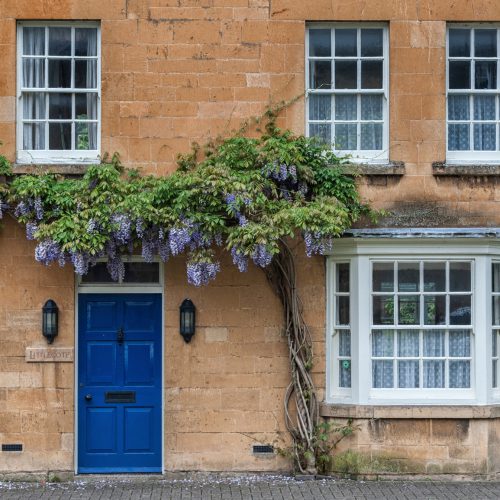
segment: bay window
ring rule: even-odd
[[[99,123],[100,67],[99,28],[95,23],[21,22],[18,26],[18,104],[17,153],[18,161],[27,163],[88,162],[97,160],[99,149]]]
[[[328,263],[327,402],[369,404],[485,404],[495,400],[498,384],[500,329],[500,245],[486,244],[483,239],[474,240],[448,239],[445,245],[428,239],[391,241],[379,239],[344,238],[337,243]]]

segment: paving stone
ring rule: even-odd
[[[86,478],[67,483],[51,484],[12,482],[0,482],[0,499],[5,500],[67,500],[105,500],[109,499],[150,500],[162,499],[183,500],[324,500],[331,499],[390,500],[414,500],[470,499],[479,500],[500,498],[500,482],[495,481],[489,482],[385,481],[360,481],[325,479],[313,481],[300,481],[284,476],[236,476],[226,477],[213,474],[200,478],[179,480],[158,478],[150,479],[145,476],[140,476],[136,479],[105,478],[107,479]]]

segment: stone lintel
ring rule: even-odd
[[[367,176],[403,176],[405,173],[405,164],[401,161],[395,161],[382,164],[358,163],[344,163],[342,166],[346,174],[357,174]]]
[[[435,405],[431,406],[405,405],[358,405],[321,403],[320,407],[320,416],[325,417],[367,419],[375,419],[379,418],[390,419],[483,419],[500,418],[500,405],[469,406],[463,405]]]

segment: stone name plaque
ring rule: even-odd
[[[26,347],[26,362],[74,362],[74,349],[61,347],[62,348],[44,347]]]

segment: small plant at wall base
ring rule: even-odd
[[[283,305],[286,333],[289,346],[292,380],[286,393],[285,406],[287,427],[293,438],[295,463],[298,471],[316,473],[316,430],[319,420],[317,395],[311,376],[312,360],[312,340],[302,315],[302,306],[296,290],[295,260],[286,239],[303,235],[307,255],[324,254],[332,248],[333,241],[363,215],[373,215],[371,209],[360,200],[354,179],[344,174],[340,159],[320,142],[276,128],[276,111],[266,112],[267,126],[259,138],[248,138],[241,133],[208,145],[202,150],[198,147],[179,159],[179,170],[167,177],[143,176],[133,170],[124,171],[116,154],[108,163],[90,167],[82,179],[68,179],[52,174],[17,176],[10,185],[9,201],[13,215],[26,226],[26,238],[37,241],[35,259],[44,264],[72,264],[78,274],[83,275],[101,258],[106,258],[109,272],[115,281],[124,277],[124,256],[140,251],[147,262],[157,255],[165,262],[172,255],[187,254],[187,281],[196,286],[205,285],[215,278],[221,267],[216,257],[217,247],[228,251],[240,272],[246,271],[251,261],[263,270]]]

